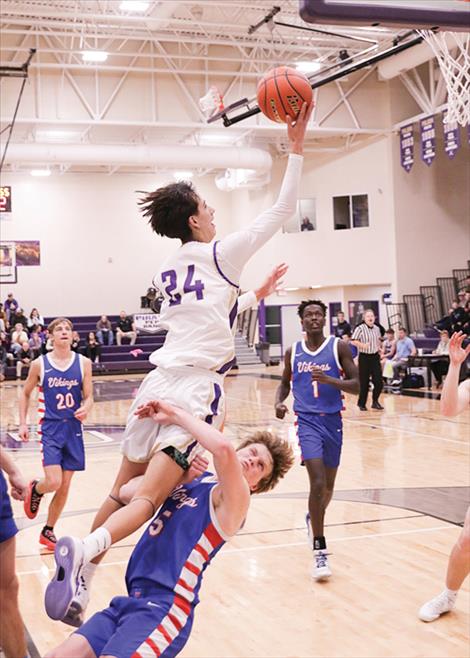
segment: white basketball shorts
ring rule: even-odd
[[[201,419],[219,429],[223,423],[225,409],[223,385],[223,377],[200,369],[185,368],[171,369],[156,368],[145,377],[129,410],[121,451],[131,462],[148,462],[156,452],[172,447],[181,452],[189,463],[202,449],[192,436],[177,425],[160,426],[152,419],[139,419],[135,414],[137,407],[151,400],[161,400],[183,408],[196,417]]]

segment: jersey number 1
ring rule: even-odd
[[[313,394],[314,398],[318,398],[319,396],[318,386],[318,382],[316,381],[312,381]]]

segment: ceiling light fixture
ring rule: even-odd
[[[322,67],[321,63],[317,61],[299,61],[295,63],[295,68],[299,71],[307,74],[312,73],[319,71]]]
[[[128,12],[142,12],[146,11],[150,3],[146,1],[136,0],[122,0],[120,4],[120,10]]]
[[[30,171],[30,174],[35,177],[47,177],[51,175],[51,171],[48,169],[34,169]]]
[[[102,62],[106,61],[108,57],[108,53],[104,51],[94,50],[90,50],[86,51],[82,51],[81,55],[84,62]]]

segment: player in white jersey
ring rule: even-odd
[[[467,511],[462,531],[451,552],[449,559],[444,590],[438,595],[423,605],[419,611],[419,617],[422,621],[429,622],[435,621],[443,614],[451,611],[454,607],[459,590],[470,571],[470,506]],[[441,396],[441,412],[446,416],[454,416],[470,408],[470,379],[465,380],[459,384],[459,376],[461,367],[470,353],[470,344],[464,349],[462,345],[466,337],[461,331],[452,335],[449,344],[449,355],[450,363]]]
[[[75,556],[67,562],[70,566],[64,577],[70,584],[71,602],[79,572],[87,579],[91,574],[83,568],[113,543],[131,534],[150,518],[180,480],[189,465],[198,445],[185,429],[179,426],[155,426],[150,419],[134,420],[135,408],[153,399],[160,399],[178,405],[193,415],[217,426],[223,417],[223,377],[230,367],[234,356],[233,325],[236,317],[239,280],[244,266],[251,256],[267,242],[295,212],[303,160],[302,156],[305,133],[313,106],[304,104],[294,124],[289,118],[287,129],[291,150],[285,175],[277,201],[246,228],[215,243],[214,212],[188,183],[173,183],[147,195],[142,202],[143,212],[158,235],[181,239],[182,245],[174,255],[166,261],[154,280],[164,297],[160,317],[168,332],[164,346],[150,358],[158,368],[147,376],[130,411],[123,444],[124,459],[110,495],[101,507],[94,522],[95,529],[85,540],[70,542]],[[145,476],[130,504],[120,509],[119,490],[127,481],[145,472]],[[68,606],[64,597],[64,616]]]

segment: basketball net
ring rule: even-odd
[[[446,116],[445,123],[452,123],[456,122],[462,126],[470,125],[470,34],[462,32],[435,32],[428,30],[418,30],[419,35],[423,38],[433,51],[436,57],[447,87],[448,95],[448,111]]]

